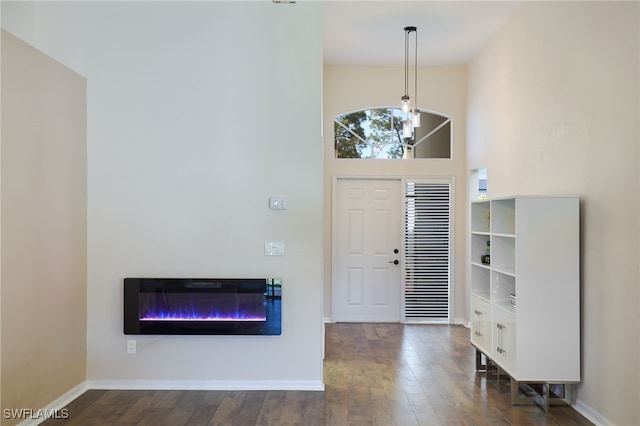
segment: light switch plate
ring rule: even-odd
[[[279,197],[270,197],[269,201],[269,205],[270,209],[277,210],[286,210],[287,206],[287,201],[285,198]]]
[[[264,252],[265,256],[283,256],[284,254],[284,243],[282,242],[265,242],[264,248]]]

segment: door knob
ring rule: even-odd
[[[389,263],[393,263],[393,264],[397,265],[399,264],[399,260],[395,259],[397,260],[389,261]]]
[[[394,249],[393,251],[396,255],[397,253],[398,255],[399,251],[398,249]]]

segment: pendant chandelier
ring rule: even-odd
[[[404,115],[403,120],[403,137],[409,139],[413,137],[414,129],[420,126],[420,112],[417,106],[417,69],[418,65],[417,56],[417,27],[413,26],[408,26],[404,28],[405,34],[405,51],[404,74],[404,94],[401,98],[401,110]],[[412,110],[409,93],[410,73],[410,41],[413,33],[414,46],[413,77],[414,99],[415,106]]]

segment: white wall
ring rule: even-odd
[[[464,268],[466,183],[465,158],[466,116],[466,66],[432,67],[419,69],[418,77],[419,85],[418,101],[420,109],[439,112],[452,117],[452,159],[382,160],[334,159],[334,136],[333,121],[336,115],[366,108],[398,106],[403,92],[403,69],[395,67],[367,67],[325,66],[323,71],[324,115],[323,121],[325,140],[324,154],[325,158],[324,185],[325,206],[324,211],[324,301],[324,316],[328,321],[331,317],[331,261],[332,257],[331,222],[331,200],[332,178],[337,177],[363,177],[424,178],[431,177],[451,179],[454,185],[453,224],[453,243],[451,273],[452,290],[451,305],[451,321],[462,322],[466,315],[464,296],[465,272]]]
[[[516,194],[573,194],[581,197],[582,355],[582,382],[577,389],[577,407],[600,424],[640,425],[640,376],[639,231],[639,98],[640,4],[636,2],[524,2],[503,30],[486,45],[469,65],[468,128],[468,169],[488,166],[488,193],[492,197]]]
[[[34,6],[3,2],[3,27],[88,77],[88,381],[93,386],[131,385],[156,386],[322,388],[321,260],[322,218],[321,59],[320,13],[316,4],[277,5],[270,2],[98,2],[38,3]],[[283,282],[282,336],[138,336],[137,355],[126,355],[122,323],[122,278],[130,276],[179,277],[281,277]],[[284,241],[285,257],[264,257],[265,241]],[[287,196],[290,208],[284,212],[268,210],[269,196]]]

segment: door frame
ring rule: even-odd
[[[336,292],[334,291],[337,280],[336,272],[337,256],[337,231],[336,226],[338,213],[337,208],[337,186],[339,180],[392,180],[399,181],[401,188],[401,217],[404,218],[406,213],[404,190],[405,183],[409,180],[430,181],[447,181],[450,185],[450,245],[449,254],[450,258],[449,285],[449,324],[455,324],[455,298],[456,294],[455,277],[455,221],[456,216],[455,201],[455,175],[445,175],[418,176],[410,175],[358,175],[332,174],[331,191],[331,318],[331,322],[335,322],[334,311]],[[400,284],[400,298],[401,308],[400,323],[406,323],[405,310],[405,274],[401,271]],[[405,236],[404,221],[400,225],[401,246],[400,251],[401,264],[405,265]]]

